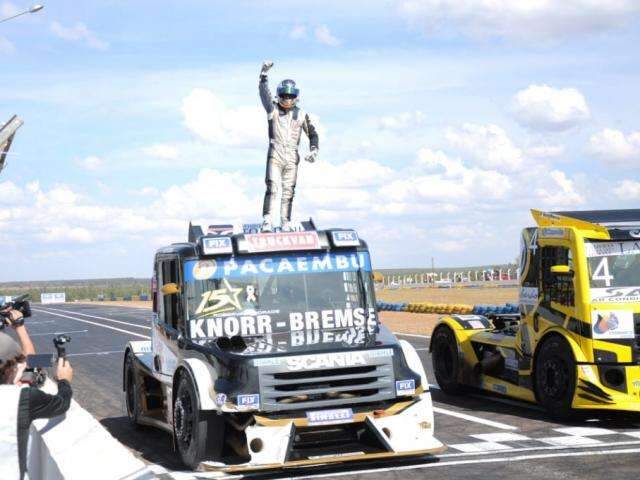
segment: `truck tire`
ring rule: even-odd
[[[140,428],[139,419],[141,409],[139,393],[139,386],[136,380],[136,375],[133,356],[130,352],[125,359],[124,374],[125,402],[126,405],[127,415],[130,421],[136,429]]]
[[[450,328],[446,326],[439,326],[433,334],[431,346],[433,367],[436,380],[441,389],[447,394],[458,395],[462,393],[466,390],[458,381],[460,369],[460,360],[458,354],[457,341],[454,334]]]
[[[540,404],[553,416],[560,419],[569,417],[572,413],[572,402],[576,386],[576,363],[570,348],[566,341],[558,335],[553,335],[545,340],[540,347],[536,355],[534,377],[536,395]]]
[[[173,427],[178,451],[182,461],[189,469],[196,470],[203,459],[218,461],[221,456],[224,439],[224,419],[215,412],[200,411],[196,390],[189,375],[183,374],[179,380],[173,408]]]

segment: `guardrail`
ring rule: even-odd
[[[502,305],[486,304],[471,305],[463,304],[442,304],[426,302],[422,302],[400,303],[379,301],[377,305],[379,311],[393,311],[419,313],[452,314],[475,314],[479,315],[519,313],[519,305],[510,303]]]

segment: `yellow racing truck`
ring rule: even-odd
[[[524,229],[521,236],[519,315],[452,315],[443,317],[433,331],[430,347],[436,380],[445,393],[458,394],[471,387],[543,405],[554,417],[565,417],[578,410],[601,410],[640,411],[640,210],[575,211],[550,213],[531,210],[537,226]]]

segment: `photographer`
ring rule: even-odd
[[[0,332],[0,405],[4,413],[0,418],[0,479],[23,479],[26,471],[27,457],[27,445],[30,423],[37,418],[51,418],[65,413],[69,408],[72,395],[71,384],[73,371],[69,363],[63,358],[58,360],[56,376],[58,383],[58,394],[48,395],[37,388],[21,384],[22,375],[26,367],[26,355],[34,354],[35,350],[23,322],[22,312],[11,309],[5,309],[0,312],[15,331],[20,345],[7,334]]]

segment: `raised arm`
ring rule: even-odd
[[[315,127],[311,121],[309,115],[305,113],[305,120],[303,124],[303,128],[309,139],[310,145],[310,150],[319,150],[319,139],[317,131]]]
[[[268,83],[268,79],[267,74],[269,69],[273,66],[273,62],[265,61],[262,66],[261,73],[260,71],[259,90],[260,98],[263,106],[268,115],[272,112],[274,108],[273,103],[273,99]]]

